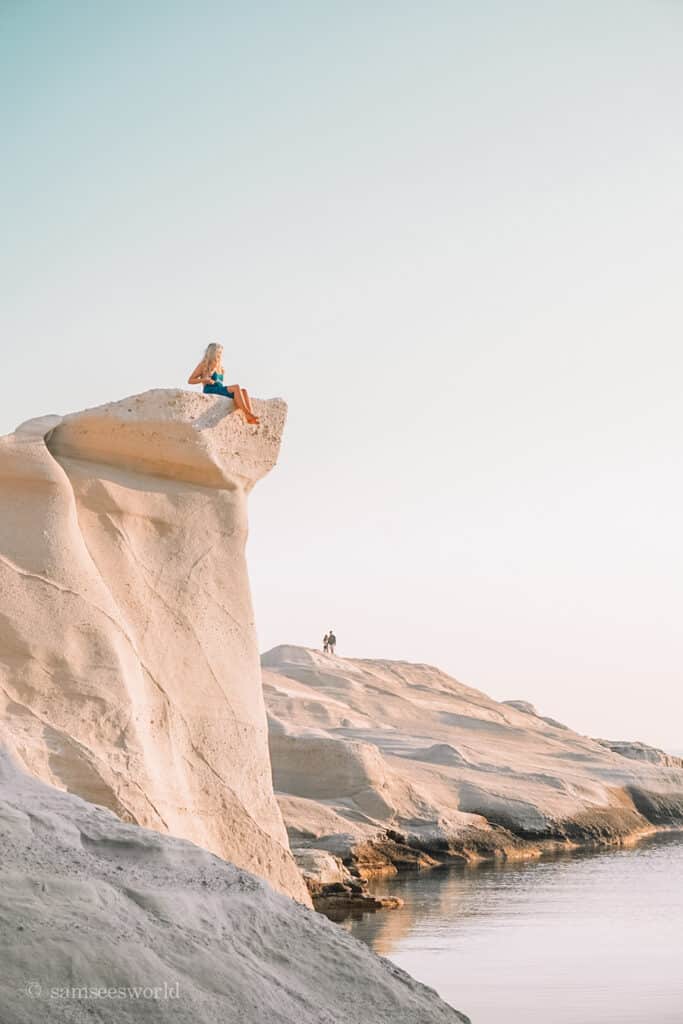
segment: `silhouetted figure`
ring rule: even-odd
[[[329,653],[329,635],[326,633],[323,639],[323,653]]]
[[[327,637],[327,644],[329,653],[334,654],[337,641],[336,637],[333,630],[331,629]]]

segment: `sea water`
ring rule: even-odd
[[[641,842],[636,847],[565,856],[503,867],[451,868],[434,870],[374,884],[373,892],[399,896],[406,902],[399,910],[383,911],[342,922],[354,935],[434,989],[447,1001],[470,1016],[473,1024],[683,1024],[683,833],[671,833]]]

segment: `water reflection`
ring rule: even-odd
[[[683,834],[673,834],[644,841],[637,848],[558,856],[534,863],[444,869],[378,882],[373,888],[377,893],[400,896],[406,903],[401,909],[345,920],[343,927],[439,991],[452,1004],[470,1014],[474,1024],[499,1024],[503,1014],[508,1024],[683,1024],[683,991],[681,953],[683,938]]]

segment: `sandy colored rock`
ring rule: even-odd
[[[259,662],[245,556],[248,492],[276,462],[287,409],[281,400],[256,403],[262,424],[249,427],[226,399],[175,390],[153,391],[71,416],[34,419],[0,441],[0,689],[3,721],[22,763],[38,778],[109,808],[125,820],[188,839],[268,879],[278,889],[306,902],[309,898],[290,853],[285,829],[273,794]]]
[[[669,754],[662,750],[639,741],[613,741],[600,739],[596,741],[616,753],[630,759],[648,762],[657,765],[668,767],[683,768],[683,758],[675,755]]]
[[[94,1020],[106,1024],[292,1024],[456,1024],[467,1020],[431,991],[315,912],[274,891],[266,882],[186,841],[122,822],[108,811],[46,785],[15,770],[6,754],[0,752],[0,837],[3,855],[0,870],[0,954],[4,968],[0,996],[0,1020],[5,1024],[85,1024]]]
[[[675,758],[666,760],[628,746],[619,752],[542,716],[524,701],[501,703],[427,665],[385,661],[345,659],[294,646],[281,646],[262,656],[275,786],[290,834],[299,846],[328,850],[371,873],[382,870],[382,859],[401,868],[415,862],[420,851],[438,859],[536,855],[551,844],[619,841],[654,827],[683,824],[683,771]]]
[[[304,877],[308,877],[325,885],[336,884],[344,884],[349,876],[348,872],[345,868],[340,859],[325,851],[305,848],[300,850],[294,848],[292,852],[296,862]]]

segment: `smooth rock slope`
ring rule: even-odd
[[[459,858],[534,856],[551,846],[590,842],[617,842],[654,828],[683,825],[683,771],[678,759],[655,758],[655,751],[637,761],[631,744],[622,752],[537,714],[532,706],[520,701],[500,703],[426,665],[399,662],[344,659],[291,645],[275,648],[262,657],[275,786],[295,853],[311,880],[316,860],[311,851],[319,850],[342,858],[361,875]]]
[[[178,1024],[456,1024],[467,1020],[426,988],[321,916],[272,890],[268,884],[188,842],[124,823],[106,810],[48,786],[17,771],[6,754],[0,752],[0,952],[3,968],[0,1001],[1,1024],[92,1024],[128,1024],[172,1022]]]
[[[256,403],[261,425],[249,427],[224,398],[173,390],[153,391],[77,414],[30,421],[0,440],[0,693],[2,720],[23,765],[38,778],[110,809],[123,819],[191,840],[269,880],[276,888],[308,903],[309,897],[289,851],[285,828],[273,794],[258,652],[245,558],[248,492],[276,463],[287,408],[281,400]]]

